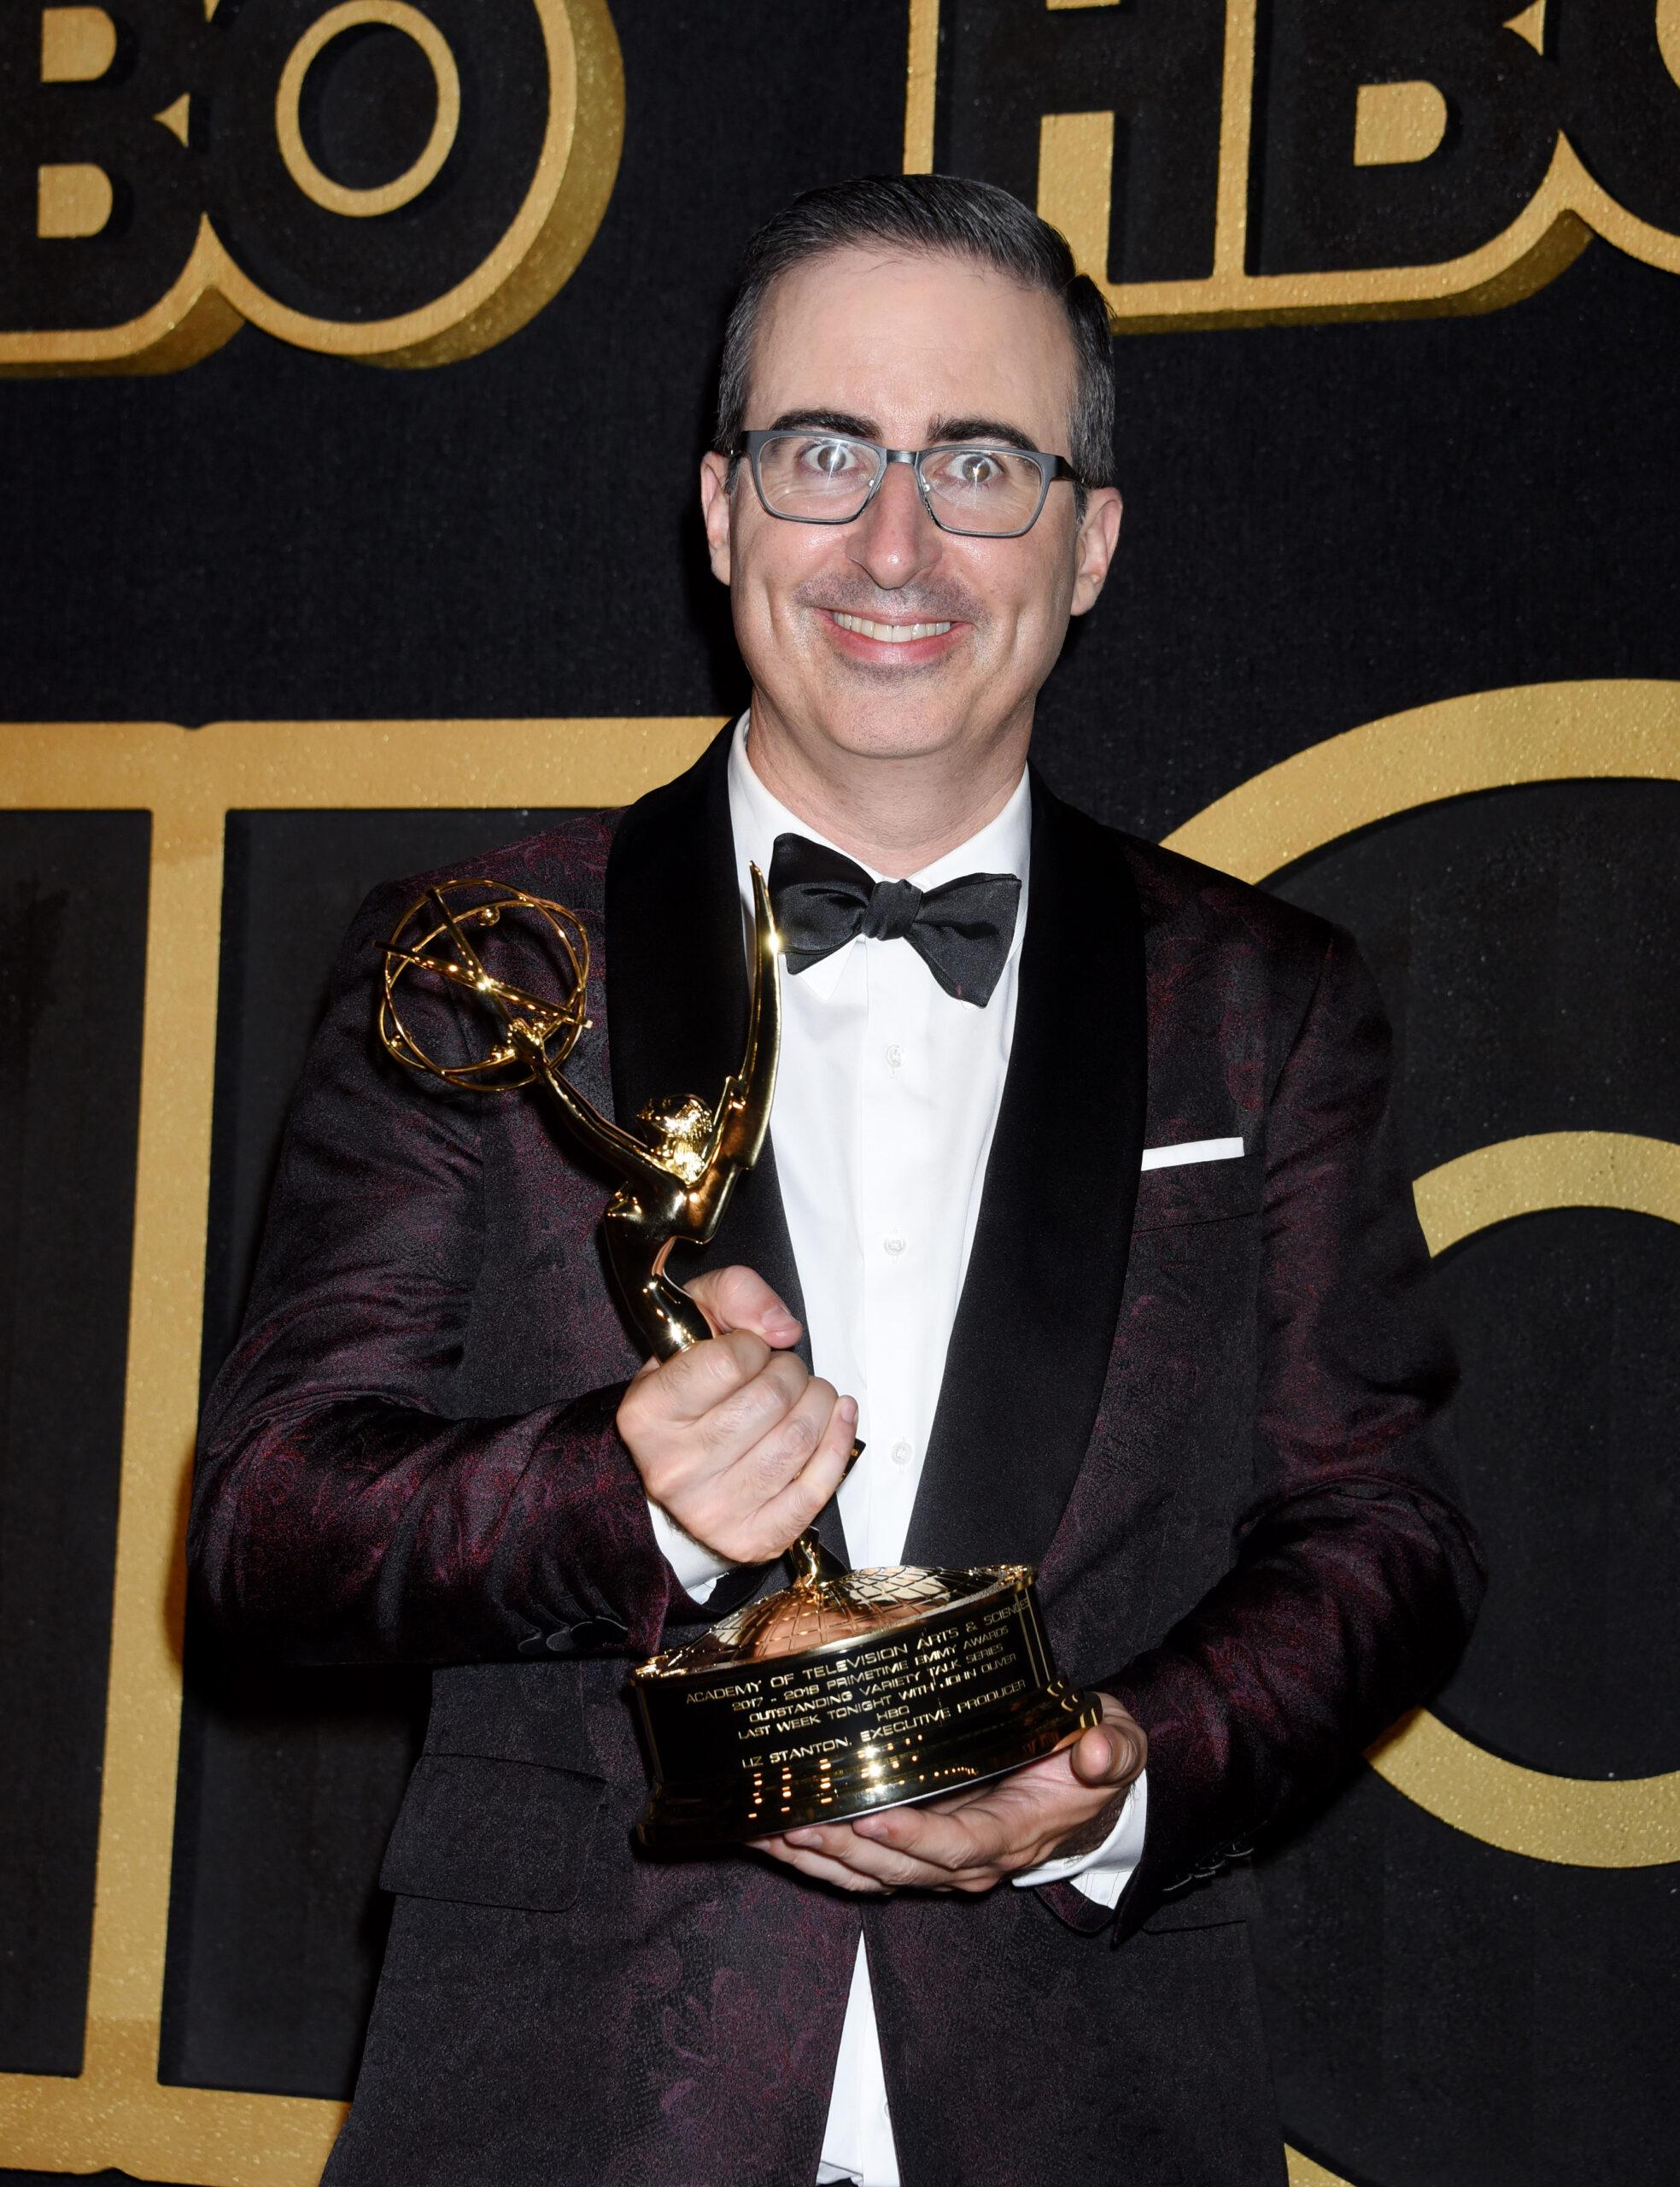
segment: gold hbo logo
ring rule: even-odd
[[[1595,233],[1652,266],[1680,272],[1680,0],[911,0],[906,166],[952,169],[1002,183],[1062,228],[1105,294],[1116,325],[1133,329],[1481,311],[1527,295],[1566,267]]]
[[[431,366],[479,352],[512,334],[557,293],[592,242],[616,178],[624,121],[622,62],[605,0],[110,0],[110,6],[0,6],[0,372],[157,372],[196,362],[249,321],[297,347],[389,366]]]

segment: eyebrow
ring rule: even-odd
[[[935,418],[931,427],[934,445],[957,443],[1000,443],[1033,453],[1039,453],[1036,441],[1020,428],[1006,421],[991,418],[966,416]]]
[[[872,441],[878,441],[879,425],[876,420],[826,408],[809,407],[783,412],[775,419],[771,431],[815,429]]]
[[[929,446],[975,443],[998,443],[1039,453],[1033,437],[1008,421],[986,417],[937,417],[931,422]],[[827,408],[806,407],[783,412],[775,419],[771,431],[816,430],[846,435],[879,443],[880,427],[878,420]]]

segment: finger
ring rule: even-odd
[[[845,1397],[834,1401],[828,1420],[805,1465],[764,1504],[759,1516],[766,1540],[775,1545],[765,1553],[778,1554],[811,1525],[837,1491],[850,1466],[859,1410],[854,1398]]]
[[[1146,1745],[1141,1729],[1128,1718],[1120,1721],[1109,1717],[1094,1729],[1084,1733],[1068,1753],[1069,1768],[1078,1781],[1093,1787],[1102,1785],[1118,1786],[1133,1780],[1145,1765]]]
[[[1104,1725],[1084,1732],[1068,1752],[1069,1765],[1074,1777],[1084,1785],[1093,1786],[1118,1784],[1130,1759],[1130,1743]]]
[[[717,1342],[749,1341],[759,1347],[764,1362],[757,1373],[694,1423],[695,1439],[714,1461],[740,1469],[737,1486],[751,1490],[754,1506],[782,1486],[808,1460],[817,1445],[833,1393],[829,1385],[815,1385],[803,1362],[793,1352],[763,1352],[761,1340],[729,1338]]]
[[[948,1882],[956,1875],[993,1867],[1004,1850],[1004,1832],[995,1815],[967,1804],[961,1809],[937,1807],[904,1807],[862,1817],[851,1826],[860,1840],[901,1860],[911,1861]]]
[[[705,1314],[717,1333],[741,1329],[751,1331],[777,1349],[786,1348],[796,1343],[801,1332],[801,1324],[768,1283],[750,1268],[739,1264],[705,1273],[683,1287]]]
[[[784,1833],[787,1842],[797,1849],[806,1850],[887,1887],[931,1890],[984,1889],[997,1879],[992,1869],[952,1868],[941,1862],[926,1861],[861,1831],[853,1823],[808,1827]]]
[[[842,1863],[806,1848],[789,1845],[784,1838],[752,1841],[755,1848],[773,1859],[816,1879],[859,1895],[891,1896],[891,1887],[846,1867]]]
[[[664,1420],[656,1432],[657,1460],[641,1469],[655,1498],[701,1539],[724,1545],[717,1528],[721,1523],[729,1532],[728,1554],[751,1563],[780,1552],[785,1542],[761,1548],[756,1538],[741,1539],[740,1527],[757,1528],[762,1506],[805,1465],[817,1445],[834,1393],[825,1383],[817,1400],[809,1398],[813,1380],[796,1354],[768,1352],[759,1339],[736,1333],[696,1348],[696,1352],[721,1351],[733,1345],[750,1345],[764,1363],[758,1373],[694,1420]]]
[[[750,1489],[755,1506],[779,1492],[811,1461],[830,1423],[837,1396],[831,1383],[805,1375],[802,1363],[788,1354],[773,1355],[763,1374],[728,1405],[727,1417],[750,1419],[756,1431],[735,1459],[742,1486]]]
[[[699,1344],[659,1363],[645,1387],[647,1401],[664,1420],[686,1426],[700,1422],[750,1384],[776,1357],[761,1338],[747,1331],[734,1331]]]
[[[945,1869],[957,1889],[986,1887],[973,1879],[992,1879],[1038,1864],[1072,1834],[1090,1823],[1113,1800],[1112,1786],[1087,1787],[1066,1780],[1033,1779],[1030,1767],[1000,1782],[911,1809],[896,1809],[861,1820],[853,1826],[860,1833],[894,1845],[910,1857]]]

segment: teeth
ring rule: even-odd
[[[904,625],[882,624],[835,611],[834,619],[844,629],[887,643],[899,643],[945,634],[952,626],[951,622],[931,622]]]

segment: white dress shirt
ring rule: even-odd
[[[947,996],[908,942],[859,937],[797,976],[783,975],[783,1038],[771,1125],[776,1161],[817,1373],[858,1401],[863,1453],[838,1496],[851,1562],[858,1568],[900,1562],[975,1227],[1013,1035],[1029,882],[1030,792],[1025,774],[1004,810],[973,838],[909,878],[924,891],[968,872],[1016,873],[1024,883],[1015,935],[1003,975],[984,1009]],[[865,1949],[860,1940],[836,2067],[818,2180],[899,2187]],[[769,872],[776,836],[787,831],[827,841],[770,794],[749,764],[746,717],[737,726],[729,768],[731,818],[747,930],[751,921],[750,863]],[[1140,1777],[1109,1838],[1094,1854],[1053,1862],[1012,1879],[1018,1886],[1066,1879],[1100,1903],[1115,1905],[1142,1853],[1147,1791]],[[650,1505],[656,1536],[682,1585],[701,1599],[729,1567]]]

